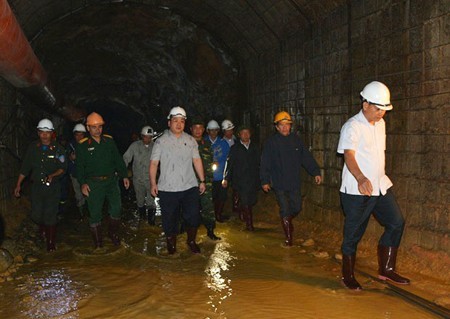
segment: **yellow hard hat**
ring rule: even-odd
[[[91,126],[100,125],[104,125],[105,123],[102,117],[102,116],[95,112],[92,112],[92,113],[88,115],[86,123],[86,125],[93,125]]]
[[[288,123],[292,123],[292,120],[290,114],[285,111],[281,111],[276,114],[274,118],[274,124],[276,124],[281,121],[286,121]]]

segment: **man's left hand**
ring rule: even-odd
[[[202,194],[206,191],[206,187],[205,183],[200,183],[199,186],[199,193]]]

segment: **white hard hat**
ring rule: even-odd
[[[393,107],[390,101],[390,92],[387,86],[382,83],[377,81],[373,81],[366,85],[360,93],[361,96],[368,102],[375,105],[379,108],[383,110],[392,110]]]
[[[41,131],[53,131],[54,129],[53,123],[48,119],[43,119],[41,120],[40,120],[37,126],[37,129]]]
[[[78,132],[82,132],[86,133],[86,129],[84,125],[80,123],[79,123],[75,125],[73,129],[73,133]]]
[[[209,130],[216,129],[220,129],[218,122],[214,120],[210,120],[207,125],[207,129]]]
[[[187,118],[185,110],[182,107],[178,106],[177,107],[173,107],[170,111],[168,116],[167,119],[171,119],[173,117],[183,117],[185,119]]]
[[[221,124],[222,130],[230,130],[236,127],[234,125],[230,120],[225,119]]]
[[[144,126],[141,131],[141,135],[152,136],[153,136],[154,132],[153,128],[149,126]]]

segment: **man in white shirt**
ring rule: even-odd
[[[182,219],[186,228],[187,236],[187,243],[192,253],[199,254],[200,249],[196,242],[197,229],[200,223],[200,200],[199,195],[205,192],[206,184],[202,161],[199,154],[197,141],[191,136],[184,132],[186,118],[186,111],[180,107],[173,107],[168,116],[168,122],[169,130],[156,140],[151,154],[150,169],[151,196],[160,198],[162,225],[167,241],[167,249],[169,254],[174,254],[176,250],[177,235],[179,231],[179,221]],[[157,180],[158,165],[161,170]]]
[[[354,269],[357,246],[365,231],[372,212],[384,229],[384,232],[379,241],[378,247],[379,279],[388,280],[398,284],[409,284],[409,279],[403,277],[395,272],[397,251],[402,237],[404,226],[404,219],[393,194],[390,189],[393,184],[385,173],[385,157],[386,141],[385,124],[383,117],[387,111],[392,110],[393,106],[390,102],[390,91],[382,82],[373,81],[365,86],[361,93],[362,103],[362,108],[360,112],[348,120],[342,127],[337,151],[344,155],[345,162],[342,174],[342,182],[340,190],[341,201],[345,216],[344,227],[344,237],[342,245],[343,260],[342,265],[342,282],[348,288],[354,290],[362,290],[361,286],[354,277]]]

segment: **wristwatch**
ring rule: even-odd
[[[203,180],[201,181],[198,182],[200,183],[207,183]]]

